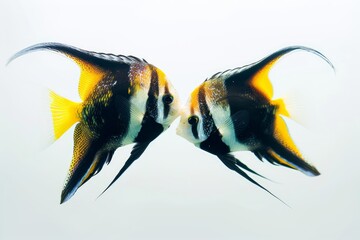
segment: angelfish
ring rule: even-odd
[[[158,68],[137,57],[99,53],[83,50],[75,47],[57,43],[41,43],[27,48],[14,55],[9,61],[27,53],[39,50],[50,50],[61,53],[73,60],[81,69],[78,91],[81,102],[75,102],[60,96],[54,92],[50,92],[51,102],[50,106],[53,124],[54,140],[59,139],[75,123],[73,156],[61,196],[61,203],[67,201],[74,195],[78,188],[99,172],[100,172],[105,163],[109,164],[116,149],[127,144],[135,143],[130,156],[114,179],[104,192],[108,189],[145,150],[151,142],[161,134],[178,117],[180,107],[178,95],[171,83],[167,79],[166,75]]]
[[[257,62],[241,67],[214,74],[193,90],[187,103],[182,112],[180,121],[176,133],[203,150],[217,156],[228,168],[236,172],[277,198],[276,196],[252,179],[244,170],[253,174],[263,177],[240,161],[230,153],[238,151],[251,151],[260,160],[265,159],[273,164],[283,166],[300,171],[309,176],[316,176],[320,174],[318,170],[306,161],[292,139],[283,117],[292,118],[283,99],[273,99],[273,87],[268,75],[271,68],[283,55],[296,50],[304,50],[318,55],[334,68],[330,61],[318,51],[302,46],[293,46],[279,50]]]

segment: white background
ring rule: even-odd
[[[358,1],[307,0],[297,1],[274,0],[270,1],[145,1],[81,1],[1,0],[0,5],[0,108],[0,239],[237,239],[360,239],[359,142],[359,98],[360,10]],[[313,179],[298,172],[258,161],[251,153],[236,153],[237,157],[275,182],[255,178],[262,184],[286,202],[290,208],[228,169],[215,157],[198,149],[175,134],[176,121],[170,129],[153,142],[144,154],[105,195],[96,199],[121,167],[131,150],[131,146],[118,149],[110,165],[81,188],[69,202],[59,205],[60,194],[72,153],[72,129],[50,147],[41,146],[42,140],[50,136],[45,119],[48,109],[42,108],[44,88],[50,88],[71,99],[76,99],[79,70],[70,60],[49,52],[33,53],[4,66],[12,54],[30,45],[50,41],[65,43],[89,50],[142,57],[165,71],[185,102],[192,89],[214,73],[254,62],[276,50],[291,45],[303,45],[315,48],[327,56],[336,67],[336,74],[320,59],[310,54],[298,52],[283,58],[274,69],[271,76],[278,88],[294,95],[293,99],[303,99],[297,104],[304,113],[299,113],[308,127],[291,124],[292,133],[308,160],[318,168],[322,175]]]

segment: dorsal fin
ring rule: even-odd
[[[13,60],[27,53],[40,50],[50,50],[62,53],[77,63],[81,70],[81,74],[79,83],[78,88],[79,95],[82,100],[85,100],[96,85],[103,77],[110,70],[115,67],[118,67],[123,64],[128,65],[134,62],[143,61],[134,57],[125,57],[127,56],[109,54],[92,52],[84,50],[71,46],[59,43],[41,43],[29,47],[24,49],[12,56],[8,62],[9,63]]]
[[[252,75],[250,81],[251,85],[260,91],[270,100],[273,96],[273,88],[268,76],[271,69],[274,64],[284,55],[295,50],[302,50],[310,52],[320,57],[326,61],[333,69],[335,69],[332,63],[322,54],[316,50],[307,47],[301,46],[292,46],[285,48],[281,49],[259,61],[250,65],[248,68],[244,69],[244,72],[247,71]]]
[[[240,67],[220,72],[212,76],[209,80],[220,78],[227,82],[230,88],[235,88],[234,93],[238,92],[238,88],[244,89],[247,84],[261,92],[267,99],[271,100],[273,96],[273,87],[271,82],[269,78],[269,73],[271,69],[278,60],[284,55],[293,51],[298,50],[303,50],[315,54],[323,59],[335,70],[333,64],[322,54],[316,50],[307,47],[301,46],[291,46],[277,51],[270,55],[257,62]]]

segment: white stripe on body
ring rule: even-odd
[[[226,98],[226,93],[227,95],[226,89],[224,85],[224,81],[221,79],[212,79],[214,80],[207,81],[205,86],[206,88],[206,101],[209,107],[210,112],[214,121],[215,125],[219,131],[222,136],[222,140],[230,149],[230,151],[244,151],[249,150],[247,146],[238,142],[235,133],[233,122],[231,119],[230,111],[230,107]]]
[[[134,64],[131,66],[129,75],[131,87],[138,89],[133,92],[130,98],[130,104],[131,102],[130,111],[130,119],[128,131],[126,135],[122,141],[122,145],[130,144],[134,142],[134,141],[141,129],[142,125],[141,125],[144,115],[146,111],[146,104],[148,97],[148,92],[150,87],[151,71],[148,66],[142,63]]]

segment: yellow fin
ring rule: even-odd
[[[289,167],[293,169],[297,169],[296,167],[283,159],[276,153],[272,150],[271,149],[267,151],[267,155],[268,153],[272,158],[272,159],[277,161],[278,164],[283,165]]]
[[[302,155],[292,139],[289,132],[285,122],[282,117],[277,114],[275,115],[274,130],[274,135],[275,141],[271,141],[269,146],[272,150],[269,153],[273,159],[278,159],[280,158],[285,161],[280,161],[281,164],[294,168],[300,171],[309,176],[317,176],[321,173],[313,166],[305,161]]]
[[[287,109],[285,105],[285,103],[283,99],[275,99],[277,100],[273,100],[272,103],[274,105],[277,107],[276,112],[276,113],[290,118],[290,114]]]
[[[66,55],[70,58],[77,63],[81,70],[81,73],[78,88],[79,95],[81,99],[83,101],[87,99],[87,98],[91,93],[95,87],[103,77],[105,74],[104,70],[101,69],[91,64],[81,60],[71,55]]]
[[[54,136],[55,140],[59,139],[73,124],[79,121],[79,117],[78,115],[79,109],[81,105],[80,104],[69,100],[56,94],[55,92],[51,91],[50,90],[50,94],[51,102],[50,106],[52,117],[53,122]]]
[[[62,193],[61,198],[61,204],[71,198],[89,174],[89,173],[93,168],[94,164],[92,162],[94,154],[93,153],[97,151],[91,147],[92,141],[90,134],[87,130],[82,123],[78,123],[75,128],[74,135],[74,146],[72,159]],[[80,168],[81,164],[84,167]]]
[[[99,161],[97,158],[96,161],[95,159],[93,163],[92,163],[90,168],[86,174],[86,175],[82,180],[80,184],[80,186],[84,184],[86,182],[93,176]]]
[[[261,92],[269,99],[271,99],[273,96],[273,87],[268,76],[270,71],[272,67],[277,61],[281,56],[275,58],[259,70],[253,77],[251,81],[252,86]]]
[[[290,135],[289,131],[285,122],[282,118],[282,117],[277,114],[275,115],[274,130],[274,135],[275,139],[279,142],[295,155],[300,158],[302,158],[302,156],[299,150],[292,139]]]

